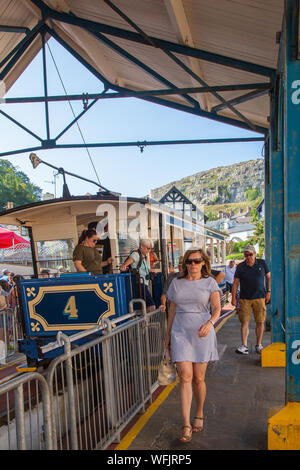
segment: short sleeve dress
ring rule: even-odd
[[[173,280],[168,290],[167,295],[168,299],[176,304],[176,313],[173,322],[171,332],[171,354],[173,362],[181,362],[185,361],[197,363],[198,362],[204,362],[215,361],[219,359],[217,348],[217,341],[214,327],[206,337],[198,337],[198,329],[211,318],[210,307],[210,295],[216,291],[220,292],[217,282],[211,277],[196,280],[189,280],[182,278]]]

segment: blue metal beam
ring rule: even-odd
[[[11,53],[7,55],[3,61],[1,62],[0,67],[1,67],[10,59],[9,63],[5,67],[0,74],[0,80],[4,80],[6,76],[11,70],[24,53],[36,38],[40,31],[43,26],[43,21],[38,23],[28,35],[15,47]]]
[[[298,30],[299,2],[292,0],[286,0],[286,9],[284,21],[285,26],[283,39],[284,43],[284,104],[283,108],[284,126],[284,233],[285,279],[284,285],[286,321],[286,397],[288,402],[300,402],[300,302],[299,297],[300,261],[300,201],[299,192],[300,170],[300,134],[299,130],[300,116],[300,60],[297,61],[298,35],[294,34]]]
[[[155,44],[147,34],[123,12],[110,1],[112,0],[103,0],[109,6],[131,26],[143,37],[144,37],[151,46],[155,47]],[[208,86],[206,82],[180,59],[176,56],[172,52],[161,47],[161,50],[173,61],[193,78],[197,81],[203,86]],[[214,90],[209,91],[226,107],[227,107],[242,120],[248,124],[251,129],[255,130],[253,124],[239,111],[235,109],[233,105],[222,96]]]
[[[9,120],[18,126],[26,132],[28,133],[35,138],[41,142],[44,140],[41,138],[40,137],[25,126],[6,113],[0,109],[0,114],[1,114]]]
[[[270,178],[270,218],[269,225],[270,231],[268,239],[269,245],[270,264],[272,275],[271,282],[272,286],[271,305],[270,305],[272,329],[272,343],[285,343],[285,292],[284,287],[285,283],[284,246],[284,168],[283,147],[282,143],[283,139],[283,85],[281,77],[282,66],[279,62],[277,79],[271,94],[271,112],[270,151],[269,158],[270,164],[269,168]]]
[[[267,83],[254,83],[252,84],[222,85],[202,87],[193,87],[173,89],[146,90],[144,91],[131,91],[131,90],[119,92],[85,93],[68,95],[44,96],[5,98],[4,100],[5,104],[30,103],[64,101],[81,101],[85,102],[92,99],[101,100],[110,99],[129,98],[127,97],[142,98],[152,96],[167,96],[176,94],[180,95],[190,93],[188,94],[197,93],[207,93],[211,90],[214,90],[218,92],[246,90],[248,89],[255,90],[253,93],[257,94],[269,92],[271,85]]]
[[[253,130],[247,124],[242,121],[224,116],[222,116],[199,109],[196,109],[190,106],[184,105],[167,100],[155,97],[146,97],[141,99],[168,107],[202,117],[208,118],[220,122],[248,130]],[[130,93],[134,97],[140,97],[135,92],[126,88],[117,86],[109,82],[93,67],[57,34],[57,32],[47,26],[45,26],[46,31],[50,34],[64,47],[81,63],[101,81],[105,84],[108,89],[111,89],[121,93],[125,92]],[[262,126],[255,126],[255,131],[258,133],[264,134],[268,133],[268,129]]]
[[[89,105],[85,107],[86,108],[70,122],[53,140],[56,141],[60,139],[77,121],[99,100],[95,99]]]
[[[173,140],[163,141],[164,140],[156,141],[146,141],[118,142],[105,142],[95,143],[73,144],[56,144],[55,139],[52,139],[48,141],[43,141],[41,146],[39,147],[26,148],[13,151],[4,152],[0,153],[0,157],[23,153],[34,152],[41,150],[77,148],[92,148],[127,147],[136,147],[140,148],[141,152],[148,146],[178,145],[199,144],[217,144],[251,142],[264,142],[264,137],[256,137],[254,138],[230,138],[208,139]]]
[[[24,47],[24,45],[28,43],[28,39],[30,39],[31,35],[36,35],[36,32],[37,34],[42,26],[43,26],[44,22],[43,20],[39,22],[38,23],[35,28],[34,28],[29,32],[28,32],[26,37],[21,40],[14,48],[0,63],[0,69],[4,66],[6,62],[7,62],[14,56],[17,51],[23,47]]]
[[[45,31],[43,28],[41,32],[42,46],[42,51],[43,71],[43,72],[44,94],[47,99],[48,94],[47,73],[46,51],[45,46]],[[46,100],[44,104],[45,106],[45,114],[46,130],[47,140],[51,139],[50,138],[50,129],[49,112],[49,108],[47,100]]]
[[[269,92],[268,89],[260,90],[256,89],[256,90],[232,99],[227,102],[231,104],[231,105],[235,105],[243,103],[257,98],[263,96]],[[216,106],[211,109],[212,112],[218,112],[226,108],[228,106],[225,104],[221,104]]]
[[[154,70],[150,67],[145,64],[121,47],[116,44],[111,40],[100,33],[93,33],[94,36],[103,43],[128,60],[133,63],[147,73],[153,78],[157,79],[161,83],[166,85],[172,89],[176,90],[177,88],[175,85]],[[195,107],[198,108],[199,104],[195,99],[187,96],[184,98]]]
[[[276,71],[274,69],[257,64],[210,52],[180,44],[175,43],[154,37],[150,36],[150,38],[155,47],[161,48],[186,56],[193,57],[225,66],[268,77],[273,77]],[[81,27],[92,32],[97,32],[139,43],[141,43],[151,47],[146,38],[139,34],[128,30],[81,18],[63,12],[59,12],[50,8],[40,0],[30,0],[42,10],[45,17],[50,17],[56,20],[69,24]]]
[[[24,34],[28,34],[30,31],[30,29],[26,27],[17,26],[1,25],[0,26],[0,31],[3,32],[7,32]]]

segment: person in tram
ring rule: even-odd
[[[152,248],[149,255],[150,259],[150,268],[153,269],[157,268],[159,263],[159,259],[158,259],[157,255],[153,249]]]
[[[139,275],[142,279],[144,286],[145,297],[147,312],[155,311],[155,303],[149,290],[150,270],[146,259],[148,254],[152,250],[153,246],[152,240],[148,239],[141,239],[139,245],[139,249],[132,251],[128,257],[120,267],[120,272],[125,272],[129,271],[133,272],[137,271]]]
[[[102,260],[103,262],[108,260],[111,256],[111,247],[108,228],[108,223],[106,223],[103,228],[103,233],[101,233],[96,244],[96,248],[102,250]],[[103,270],[103,274],[108,274],[112,273],[112,265],[110,262],[108,265],[103,267],[102,270]],[[98,235],[97,231],[98,221],[95,221],[88,224],[88,229],[92,229],[96,231],[97,235]],[[101,222],[102,226],[103,224],[103,220]]]
[[[203,430],[204,410],[204,405],[206,394],[205,376],[208,362],[218,360],[217,342],[214,326],[220,315],[221,308],[220,303],[220,289],[216,281],[211,274],[209,258],[204,250],[196,247],[188,250],[185,254],[183,260],[183,275],[172,281],[167,293],[170,304],[166,335],[164,341],[164,348],[168,348],[170,344],[172,362],[175,362],[180,380],[180,396],[182,419],[183,423],[180,441],[184,443],[191,441],[193,433],[197,433]],[[190,418],[193,391],[196,403],[196,414],[191,426]]]
[[[50,270],[48,269],[42,269],[40,275],[41,273],[41,278],[50,278]]]
[[[83,231],[73,252],[73,261],[77,272],[90,272],[95,275],[102,274],[103,267],[112,264],[114,258],[110,257],[106,261],[102,261],[102,256],[96,248],[96,244],[99,238],[97,234],[94,229],[88,229]]]

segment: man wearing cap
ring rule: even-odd
[[[236,306],[237,302],[236,297],[238,287],[240,284],[240,307],[238,311],[239,319],[241,323],[241,333],[242,345],[236,349],[236,353],[248,355],[249,351],[247,345],[251,312],[253,310],[254,317],[256,324],[256,352],[260,353],[263,348],[262,344],[262,340],[264,329],[264,322],[266,318],[266,309],[265,304],[270,301],[271,289],[271,277],[269,269],[265,261],[261,259],[257,259],[255,248],[251,245],[244,247],[244,254],[245,260],[238,265],[235,272],[232,290],[232,305]]]

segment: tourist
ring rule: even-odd
[[[73,259],[77,272],[85,272],[95,274],[95,275],[102,274],[102,268],[113,262],[113,258],[111,256],[107,261],[102,261],[101,255],[98,251],[95,246],[99,238],[96,232],[92,229],[88,229],[83,231],[74,250],[73,255]]]
[[[155,303],[149,290],[150,270],[147,261],[147,256],[150,252],[153,247],[153,242],[149,239],[141,239],[139,245],[139,249],[132,251],[121,266],[119,271],[124,272],[128,271],[139,276],[141,278],[144,285],[144,294],[147,310],[149,312],[155,310]]]
[[[204,416],[204,405],[206,394],[205,374],[209,362],[218,360],[217,342],[214,326],[220,315],[220,290],[215,280],[211,274],[209,256],[200,248],[195,248],[187,251],[184,256],[183,263],[183,275],[173,280],[167,292],[170,303],[166,335],[164,342],[165,349],[170,345],[172,362],[175,362],[180,380],[180,396],[182,420],[182,430],[180,441],[186,443],[192,439],[192,433],[202,432]],[[191,427],[190,416],[193,391],[196,403],[196,413]]]
[[[241,336],[242,344],[236,350],[237,353],[247,355],[249,354],[247,343],[249,332],[249,326],[251,313],[252,309],[256,325],[256,343],[255,350],[259,355],[263,349],[262,342],[264,327],[264,322],[266,318],[266,308],[265,304],[270,301],[271,289],[271,277],[269,269],[265,261],[261,259],[256,259],[256,249],[251,245],[244,247],[244,254],[245,260],[238,265],[234,276],[234,280],[232,288],[232,298],[231,302],[233,306],[237,306],[237,300],[236,296],[238,287],[240,284],[240,306],[238,310],[238,314],[241,325]]]

